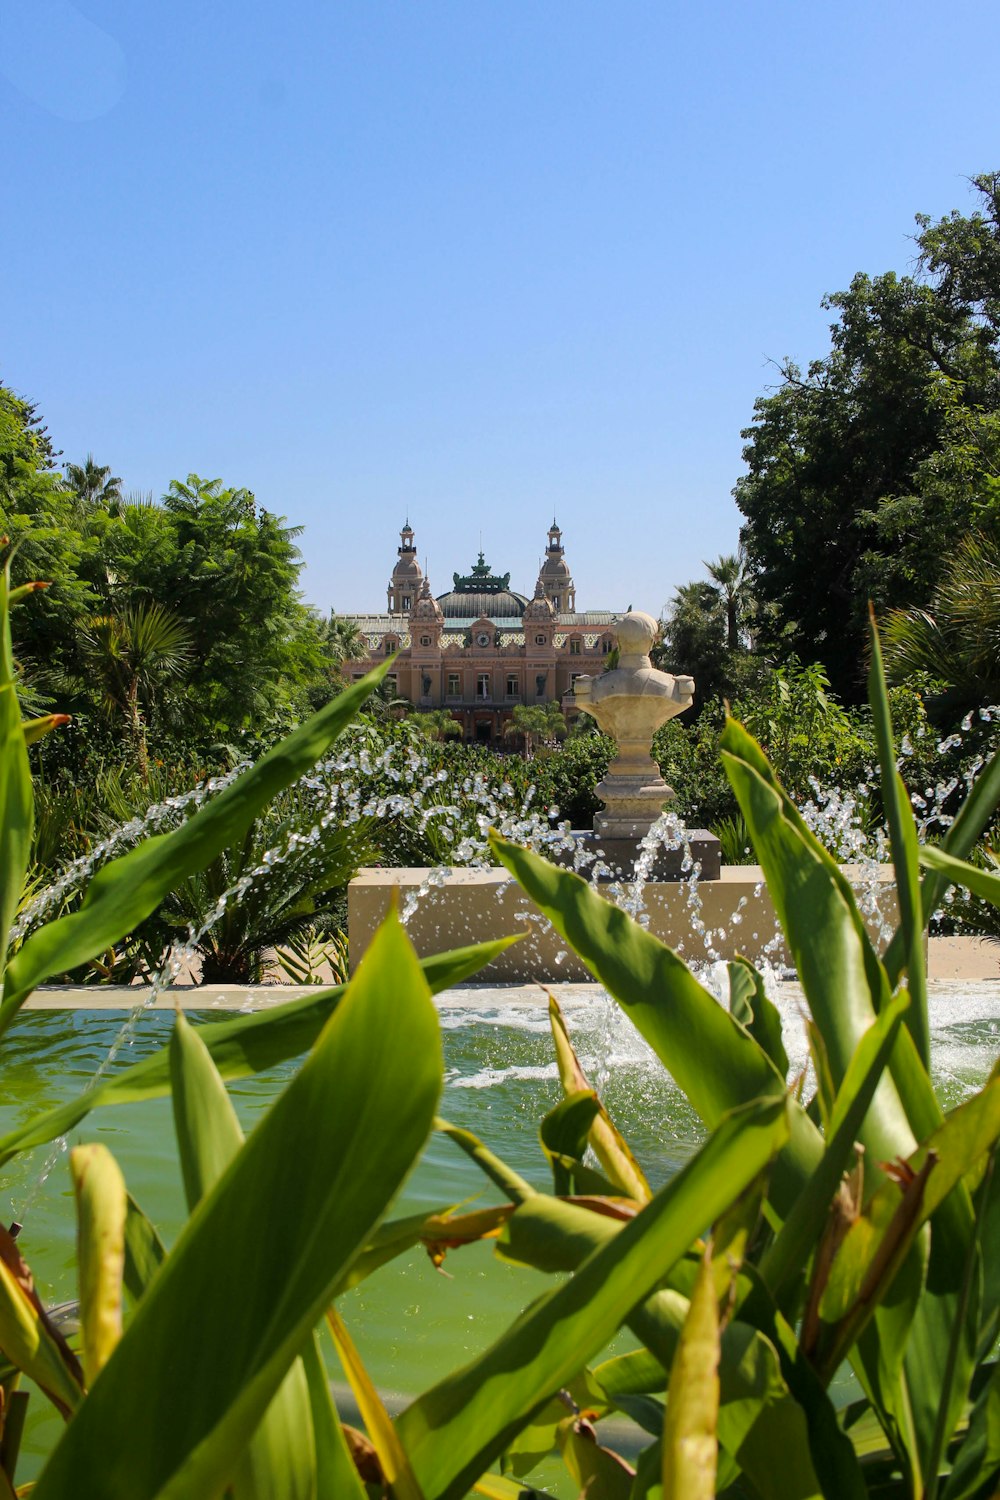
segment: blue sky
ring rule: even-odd
[[[109,462],[128,488],[157,493],[190,470],[252,487],[261,503],[302,525],[306,597],[323,608],[381,607],[401,523],[408,513],[438,593],[484,549],[489,562],[530,593],[553,511],[560,520],[582,607],[662,608],[674,588],[736,542],[740,517],[730,496],[754,399],[775,379],[772,360],[822,355],[829,318],[819,300],[861,270],[908,269],[914,213],[971,208],[967,177],[1000,167],[995,67],[1000,10],[980,3],[640,3],[636,0],[301,0],[297,3],[0,0],[0,118],[4,138],[0,294],[0,378],[37,401],[67,459]]]

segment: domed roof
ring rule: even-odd
[[[510,574],[494,575],[481,550],[477,562],[467,576],[453,575],[453,590],[438,597],[438,603],[445,618],[477,619],[481,617],[494,618],[521,618],[528,603],[528,598],[509,589]]]
[[[508,589],[489,592],[454,590],[437,597],[437,601],[445,618],[457,618],[476,619],[480,617],[495,618],[521,618],[528,603],[527,597]]]
[[[548,578],[570,578],[570,570],[562,555],[556,556],[549,554],[543,563],[541,569],[541,576]]]
[[[393,577],[397,579],[406,578],[413,578],[420,579],[422,575],[415,550],[411,552],[403,552],[399,557],[393,569]]]

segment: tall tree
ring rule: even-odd
[[[83,510],[103,509],[114,512],[123,502],[120,478],[112,475],[110,466],[99,466],[95,462],[92,454],[88,453],[83,465],[66,463],[65,470],[67,488],[76,496]]]
[[[980,203],[973,215],[954,214],[936,224],[918,219],[920,257],[915,275],[855,276],[849,288],[823,303],[835,313],[829,354],[803,372],[790,361],[781,366],[779,387],[756,402],[754,424],[744,432],[747,472],[733,491],[746,520],[742,535],[757,593],[771,608],[766,640],[772,647],[823,660],[836,691],[853,698],[862,692],[866,607],[869,596],[880,609],[927,605],[946,558],[966,530],[998,509],[1000,443],[1000,175],[990,174],[974,180]]]

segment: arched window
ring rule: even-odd
[[[397,644],[395,638],[391,637],[386,637],[384,643],[384,654],[388,656],[393,654],[395,652]]]

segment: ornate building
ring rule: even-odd
[[[495,575],[481,553],[467,576],[453,575],[453,589],[435,598],[420,567],[409,521],[402,530],[397,560],[387,587],[387,614],[344,616],[357,626],[370,655],[351,666],[358,679],[380,659],[397,652],[389,684],[394,696],[408,700],[418,710],[447,708],[459,722],[467,741],[502,744],[505,725],[516,706],[561,702],[577,676],[599,672],[612,643],[610,629],[616,611],[577,611],[575,585],[565,558],[561,531],[554,520],[532,599],[509,588],[511,574]]]

